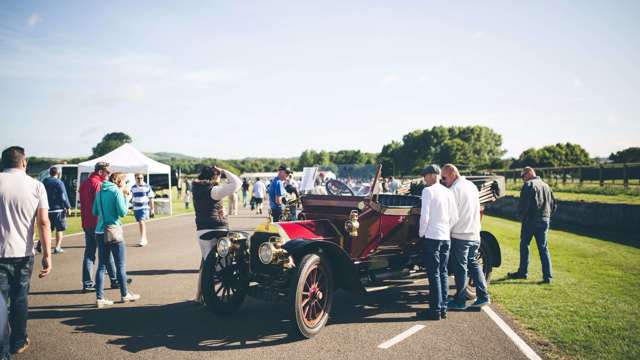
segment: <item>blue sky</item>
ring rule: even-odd
[[[304,149],[379,151],[383,145],[415,129],[443,125],[486,125],[501,133],[509,156],[516,156],[526,148],[567,141],[582,144],[592,155],[606,156],[611,152],[640,143],[640,1],[501,1],[479,2],[373,1],[3,1],[0,5],[0,146],[21,144],[34,156],[85,156],[107,131],[124,131],[133,137],[134,145],[144,151],[170,151],[223,158],[298,156]]]

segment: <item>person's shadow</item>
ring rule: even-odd
[[[122,306],[117,304],[112,307],[97,309],[91,305],[75,305],[30,307],[29,319],[61,319],[61,323],[74,327],[76,331],[114,336],[119,338],[108,342],[109,344],[118,345],[124,350],[133,353],[155,348],[166,348],[174,350],[189,351],[231,350],[278,345],[301,339],[292,332],[292,323],[289,319],[287,304],[269,303],[247,298],[241,308],[234,314],[222,317],[211,314],[203,307],[191,301],[162,305]],[[426,304],[426,297],[416,291],[422,288],[408,283],[366,295],[354,295],[342,292],[336,294],[331,317],[327,326],[329,328],[334,324],[363,323],[413,322],[416,306]],[[384,313],[397,313],[395,317],[377,317]]]

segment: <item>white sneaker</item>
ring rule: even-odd
[[[148,241],[146,237],[145,238],[141,238],[138,245],[141,247],[143,247],[147,245],[148,243]]]
[[[105,298],[106,299],[97,299],[96,302],[97,308],[102,308],[106,306],[110,306],[114,304],[114,302]]]
[[[129,292],[126,296],[122,297],[121,302],[125,303],[128,302],[133,302],[140,299],[142,297],[138,294],[136,294]]]

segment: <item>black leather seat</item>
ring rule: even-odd
[[[409,208],[421,208],[421,198],[417,196],[411,195],[401,195],[383,194],[378,195],[378,203],[384,207]]]

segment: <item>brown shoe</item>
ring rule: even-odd
[[[23,345],[20,347],[16,349],[15,348],[14,354],[20,354],[25,352],[28,348],[30,344],[30,339],[27,337]]]

